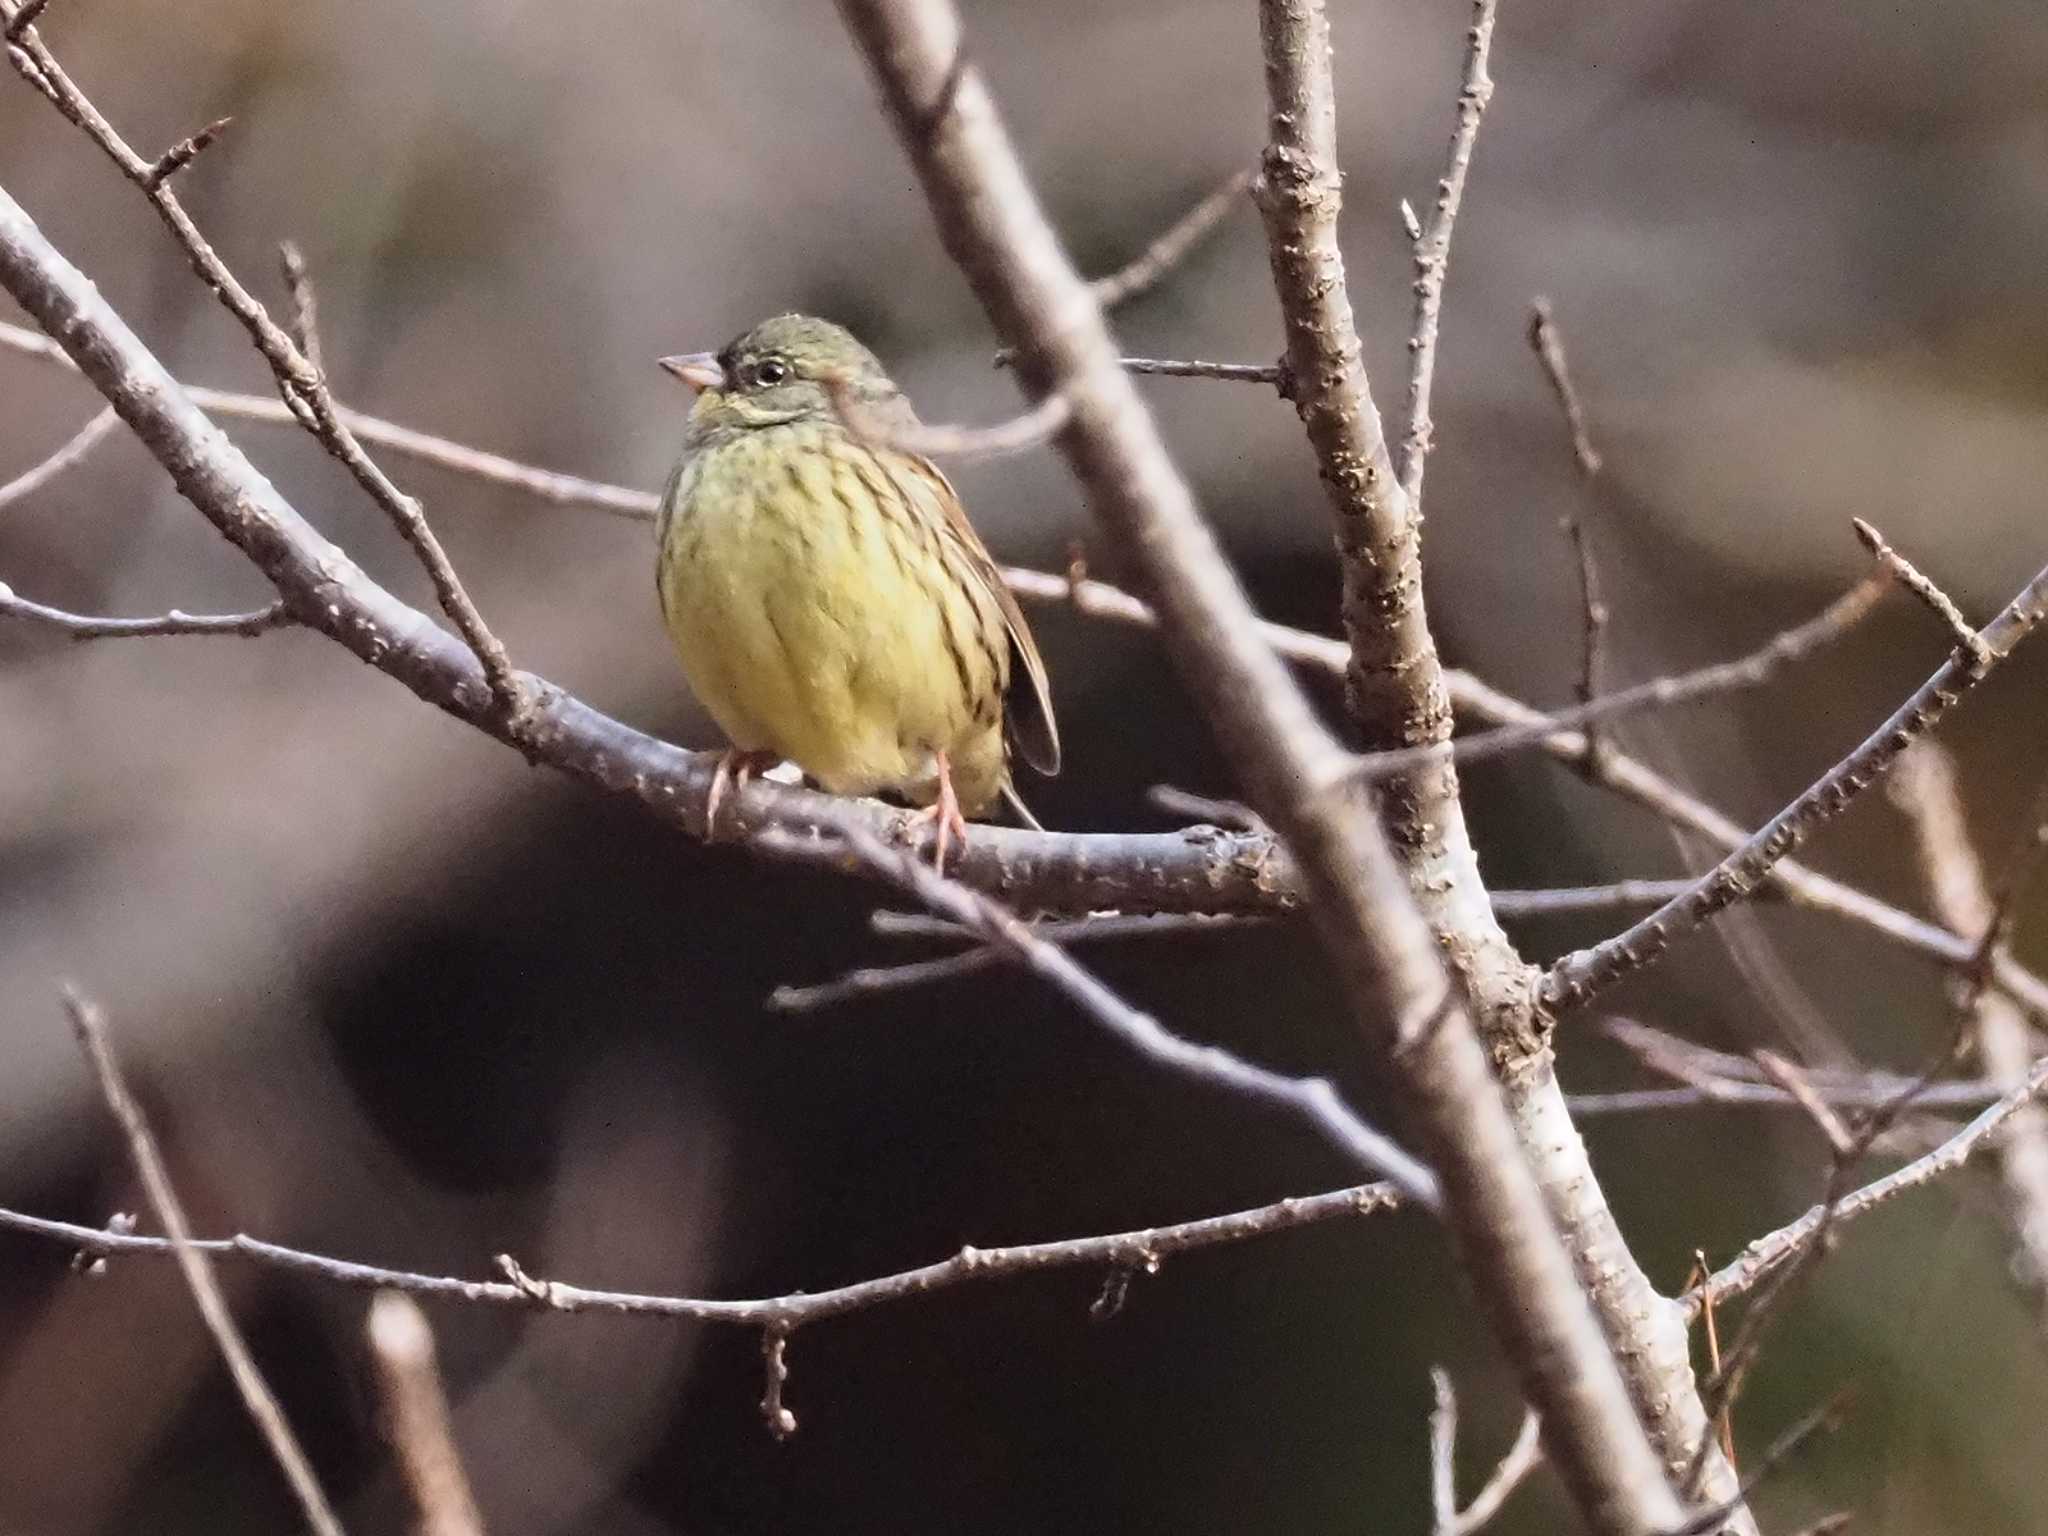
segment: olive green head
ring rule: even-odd
[[[841,325],[792,312],[764,320],[717,352],[686,354],[660,359],[661,365],[698,394],[690,419],[690,436],[695,439],[834,414],[842,403],[852,401],[863,407],[902,409],[900,393],[874,354]]]

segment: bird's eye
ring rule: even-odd
[[[755,383],[765,387],[773,387],[785,381],[790,371],[788,365],[780,359],[769,358],[756,363],[752,371]]]

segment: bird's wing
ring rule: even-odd
[[[1001,612],[1012,650],[1011,676],[1005,703],[1005,723],[1011,739],[1026,762],[1046,777],[1058,774],[1061,765],[1061,748],[1046,669],[1026,621],[986,548],[968,520],[958,494],[938,467],[920,455],[894,454],[904,469],[928,481],[945,516],[945,530],[963,558],[961,563],[986,590]]]

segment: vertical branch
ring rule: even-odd
[[[367,1322],[368,1341],[383,1403],[387,1430],[416,1511],[416,1536],[483,1536],[484,1527],[454,1441],[448,1406],[436,1366],[433,1336],[418,1305],[398,1291],[381,1291],[373,1300]]]
[[[1408,427],[1403,446],[1402,491],[1419,517],[1427,457],[1434,443],[1431,400],[1444,288],[1447,280],[1450,245],[1480,125],[1494,89],[1488,66],[1497,0],[1473,0],[1473,16],[1467,35],[1465,71],[1458,100],[1455,127],[1430,222],[1413,237],[1415,307],[1409,346],[1411,355],[1408,400]]]
[[[1343,568],[1343,621],[1350,650],[1346,687],[1352,709],[1375,748],[1433,746],[1448,739],[1452,724],[1446,684],[1422,603],[1419,514],[1398,481],[1364,369],[1336,233],[1340,196],[1329,25],[1322,0],[1260,0],[1259,13],[1270,113],[1270,137],[1257,196],[1267,227],[1271,268],[1286,327],[1294,399],[1321,466]],[[1517,1138],[1534,1168],[1583,1283],[1621,1360],[1634,1401],[1668,1467],[1686,1466],[1707,1430],[1681,1316],[1650,1284],[1619,1231],[1557,1084],[1549,1049],[1549,1017],[1535,993],[1530,972],[1496,922],[1465,823],[1454,764],[1446,752],[1383,786],[1379,812],[1435,941],[1458,972],[1502,1078]],[[1705,1486],[1710,1498],[1733,1499],[1739,1490],[1733,1471],[1716,1455]],[[1740,1532],[1755,1530],[1745,1510],[1730,1523]],[[1550,1408],[1533,1398],[1553,1436]]]
[[[1257,810],[1282,835],[1301,866],[1316,920],[1354,1010],[1426,1141],[1467,1268],[1529,1399],[1541,1411],[1552,1456],[1595,1531],[1635,1535],[1675,1527],[1684,1517],[1550,1220],[1458,988],[1448,982],[1432,935],[1368,804],[1344,784],[1348,758],[1322,728],[1274,652],[1118,359],[1098,308],[1044,216],[978,72],[963,58],[960,20],[948,0],[840,0],[840,10],[868,62],[952,253],[1038,397],[1058,389],[1073,402],[1072,420],[1057,440],[1088,494],[1094,513],[1132,558],[1153,594],[1170,652],[1197,704],[1213,723]]]
[[[204,1324],[215,1341],[246,1408],[290,1485],[315,1536],[343,1536],[342,1529],[297,1439],[235,1325],[208,1258],[193,1245],[191,1229],[147,1120],[124,1080],[100,1010],[76,991],[67,987],[63,994],[63,1004],[102,1094],[121,1129],[151,1205],[173,1247],[174,1256]]]
[[[1995,900],[1969,832],[1951,758],[1940,747],[1925,742],[1903,756],[1888,787],[1894,803],[1908,816],[1932,904],[1941,921],[1966,936],[1980,935],[1987,945],[1998,939],[2001,905]],[[2037,1324],[2048,1329],[2048,1111],[2032,1103],[2016,1111],[1993,1150],[2015,1245],[2013,1271],[2035,1306]],[[2005,1093],[2025,1080],[2034,1055],[2027,1020],[2014,1002],[1973,975],[1958,979],[1958,1003],[1965,1011],[1968,1031],[1986,1075]]]

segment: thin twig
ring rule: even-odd
[[[1771,1081],[1786,1091],[1820,1131],[1836,1157],[1853,1157],[1856,1153],[1856,1138],[1802,1069],[1792,1062],[1766,1049],[1758,1049],[1751,1054],[1757,1065]]]
[[[1957,648],[1968,656],[1975,667],[1986,670],[1997,659],[1984,636],[1971,625],[1951,598],[1931,579],[1889,545],[1871,524],[1860,518],[1852,518],[1852,526],[1859,539],[1880,562],[1894,579],[1933,612],[1948,630]]]
[[[1795,1421],[1756,1459],[1750,1472],[1743,1478],[1736,1496],[1705,1509],[1673,1531],[1668,1536],[1704,1536],[1717,1531],[1782,1466],[1819,1436],[1837,1430],[1845,1417],[1856,1390],[1851,1386],[1835,1393],[1826,1402]]]
[[[1132,1007],[1059,947],[1036,934],[1029,925],[991,899],[941,875],[916,856],[888,847],[863,830],[843,832],[845,857],[912,895],[930,911],[969,930],[981,941],[1050,984],[1103,1028],[1147,1059],[1183,1075],[1286,1110],[1306,1121],[1343,1153],[1394,1183],[1409,1202],[1435,1212],[1440,1204],[1435,1174],[1348,1109],[1327,1078],[1292,1078],[1250,1062],[1214,1045],[1198,1045],[1168,1031],[1157,1019]]]
[[[63,444],[43,460],[0,486],[0,510],[32,494],[85,459],[93,449],[120,421],[110,406],[100,410]]]
[[[2034,1061],[2023,1081],[1973,1118],[1968,1125],[1927,1154],[1833,1202],[1817,1204],[1794,1221],[1748,1244],[1737,1258],[1714,1273],[1704,1286],[1690,1289],[1679,1298],[1688,1315],[1696,1314],[1702,1296],[1710,1294],[1717,1302],[1747,1292],[1797,1260],[1813,1245],[1824,1224],[1837,1229],[1880,1205],[1964,1166],[2003,1129],[2012,1116],[2048,1088],[2048,1055]],[[1930,1091],[1916,1096],[1916,1102],[1929,1102]]]
[[[1094,279],[1088,286],[1100,309],[1109,311],[1146,293],[1177,266],[1214,228],[1247,197],[1256,173],[1246,169],[1232,174],[1153,241],[1142,253],[1117,271]]]
[[[1285,398],[1290,398],[1291,378],[1285,363],[1256,364],[1190,359],[1165,359],[1127,356],[1118,360],[1126,372],[1142,375],[1205,379],[1273,386]]]
[[[366,453],[341,415],[317,370],[210,246],[166,180],[182,144],[156,162],[142,159],[77,86],[35,33],[22,35],[8,53],[17,70],[39,87],[65,117],[84,132],[145,195],[205,283],[241,324],[271,369],[284,404],[387,514],[427,571],[441,605],[479,661],[497,707],[510,723],[522,719],[527,702],[504,648],[474,606],[416,500],[401,491]],[[9,0],[0,0],[0,14],[19,20]]]
[[[319,332],[317,295],[302,251],[294,241],[286,240],[279,243],[280,268],[292,305],[291,330],[298,347],[316,373],[325,375],[322,344]]]
[[[174,1257],[202,1319],[219,1350],[245,1406],[294,1493],[307,1522],[319,1536],[341,1536],[342,1529],[298,1441],[236,1327],[207,1255],[192,1242],[190,1227],[144,1113],[125,1083],[100,1010],[69,986],[63,992],[63,1005],[103,1096],[123,1134],[150,1203],[166,1233],[164,1242]]]
[[[337,405],[338,416],[360,440],[413,460],[491,484],[501,485],[554,505],[583,507],[638,521],[652,521],[658,512],[659,498],[655,493],[540,468]],[[214,415],[281,426],[300,426],[299,418],[278,398],[185,384],[180,386],[198,406]],[[69,357],[49,338],[27,328],[0,321],[0,347],[77,371]]]
[[[1487,1481],[1458,1515],[1452,1527],[1451,1536],[1470,1536],[1492,1520],[1509,1497],[1534,1468],[1542,1463],[1541,1421],[1533,1411],[1526,1411],[1515,1439]]]
[[[1812,618],[1776,634],[1755,649],[1739,657],[1607,692],[1595,699],[1535,718],[1461,736],[1444,743],[1369,753],[1356,760],[1355,771],[1362,781],[1378,784],[1441,759],[1465,764],[1541,747],[1547,737],[1648,710],[1669,708],[1761,686],[1779,671],[1843,637],[1874,608],[1889,586],[1880,578],[1871,578],[1854,586]],[[1584,763],[1591,753],[1582,743],[1577,760]]]
[[[1534,1413],[1526,1411],[1514,1443],[1468,1506],[1461,1512],[1456,1504],[1454,1460],[1458,1423],[1457,1398],[1449,1375],[1439,1367],[1430,1369],[1435,1404],[1429,1422],[1433,1536],[1471,1536],[1490,1521],[1523,1479],[1542,1460],[1540,1421]]]
[[[971,945],[957,953],[911,962],[853,969],[829,982],[807,985],[781,984],[769,995],[765,1005],[775,1012],[806,1014],[837,1005],[968,976],[1005,962],[1004,953],[978,941],[973,933],[955,924],[917,914],[882,912],[872,914],[871,927],[883,936],[937,938]],[[1182,937],[1197,933],[1262,925],[1272,920],[1256,914],[1161,913],[1157,914],[1105,914],[1077,919],[1040,921],[1029,925],[1040,939],[1063,945],[1135,938]]]
[[[1872,733],[1769,822],[1697,881],[1691,890],[1609,940],[1564,958],[1551,967],[1541,986],[1545,1001],[1558,1008],[1577,1006],[1621,976],[1648,965],[1677,938],[1691,932],[1756,889],[1773,867],[1815,828],[1841,811],[1914,741],[1926,735],[1964,693],[1981,681],[2038,623],[2048,608],[2048,567],[2037,573],[1979,635],[1980,648],[1959,648]]]
[[[908,452],[936,458],[968,459],[1002,457],[1040,446],[1062,429],[1072,417],[1072,403],[1065,394],[1055,391],[1006,421],[987,426],[903,423],[878,418],[843,380],[835,377],[825,381],[835,411],[856,436]]]
[[[1550,300],[1539,296],[1532,303],[1527,332],[1528,340],[1555,397],[1565,424],[1571,453],[1581,480],[1590,482],[1600,474],[1604,463],[1590,436],[1586,414],[1572,376],[1562,338]]]
[[[745,1327],[804,1326],[962,1285],[1069,1268],[1131,1268],[1151,1273],[1166,1257],[1395,1208],[1402,1202],[1391,1184],[1366,1184],[1181,1223],[1060,1241],[962,1250],[945,1260],[842,1286],[751,1300],[707,1299],[591,1289],[551,1279],[474,1280],[368,1265],[243,1236],[193,1240],[196,1251],[351,1288],[394,1291],[434,1300],[625,1316],[658,1317]],[[175,1251],[168,1239],[78,1225],[0,1208],[0,1227],[95,1257],[163,1257]]]
[[[1909,819],[1933,908],[1942,921],[1964,934],[1979,933],[1978,960],[1959,974],[1955,992],[1985,1073],[2007,1090],[2023,1080],[2033,1051],[2027,1021],[2007,995],[1987,989],[1991,957],[2000,952],[2015,893],[2023,886],[2031,845],[2023,851],[1999,898],[1994,899],[1970,834],[1952,760],[1938,746],[1925,742],[1903,757],[1887,787],[1891,799]],[[1994,1151],[2014,1246],[2013,1274],[2032,1302],[2038,1321],[2048,1322],[2048,1112],[2035,1104],[2016,1112]],[[2029,815],[2030,845],[2038,829],[2038,815]]]
[[[173,176],[188,166],[202,153],[213,145],[234,120],[224,116],[175,144],[152,162],[141,178],[140,184],[146,192],[154,192]]]
[[[4,583],[0,583],[0,619],[16,619],[55,628],[77,639],[207,635],[256,636],[295,622],[282,600],[249,612],[234,614],[194,615],[175,609],[156,617],[118,617],[82,615],[44,605],[18,596]]]
[[[1427,457],[1434,443],[1431,399],[1443,299],[1452,237],[1481,124],[1494,88],[1488,69],[1497,0],[1473,0],[1456,120],[1430,221],[1413,241],[1415,305],[1409,340],[1408,425],[1403,445],[1401,488],[1413,508],[1420,509]]]
[[[1602,469],[1602,461],[1590,438],[1586,415],[1571,374],[1562,336],[1548,300],[1539,297],[1533,302],[1528,329],[1529,342],[1559,404],[1581,485],[1590,485]],[[1604,638],[1610,612],[1603,598],[1584,514],[1574,509],[1560,513],[1559,524],[1574,552],[1582,617],[1581,667],[1576,692],[1581,704],[1589,704],[1604,691]],[[1588,770],[1605,747],[1588,724]]]
[[[415,1536],[483,1536],[483,1523],[456,1447],[448,1406],[436,1365],[433,1337],[424,1315],[410,1297],[388,1290],[373,1298],[367,1322],[368,1342],[381,1393],[388,1436],[393,1446],[417,1516]]]

